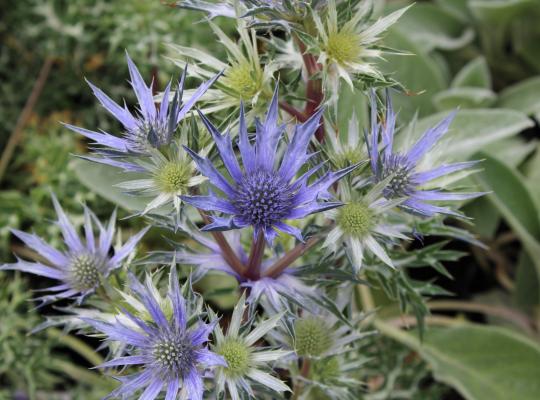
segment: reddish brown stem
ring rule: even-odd
[[[54,61],[52,58],[46,58],[42,66],[29,96],[21,113],[18,118],[16,125],[8,141],[0,159],[0,181],[1,181],[17,145],[21,140],[25,127],[40,96],[44,87]]]
[[[306,115],[301,111],[297,109],[293,106],[285,101],[281,101],[279,102],[280,108],[281,108],[292,116],[296,118],[299,122],[305,122],[307,119]]]
[[[310,360],[306,358],[302,358],[302,360],[300,374],[303,378],[308,378],[310,370],[311,364]],[[294,400],[298,399],[304,388],[304,384],[303,382],[299,380],[295,385],[292,399]]]
[[[222,251],[222,255],[225,260],[233,270],[241,276],[243,276],[246,272],[246,268],[233,250],[225,237],[222,232],[216,231],[211,231],[212,236]],[[209,217],[203,211],[199,209],[199,212],[206,225],[210,223]]]
[[[322,89],[322,83],[321,79],[312,79],[320,71],[322,67],[317,61],[314,55],[307,53],[307,49],[304,43],[296,36],[296,41],[298,45],[305,64],[308,76],[308,80],[306,90],[306,97],[307,99],[305,109],[303,113],[307,120],[321,105],[324,97]],[[321,123],[315,134],[315,136],[319,142],[324,142],[324,124],[322,116],[321,118]]]
[[[256,280],[260,279],[260,271],[266,243],[262,229],[258,235],[254,245],[251,250],[251,251],[247,266],[247,271],[246,276],[252,280]]]
[[[317,244],[321,237],[312,237],[304,243],[299,244],[294,248],[288,252],[280,259],[271,266],[264,274],[264,275],[272,278],[276,278],[278,276],[289,266],[297,259],[302,256],[305,252]]]

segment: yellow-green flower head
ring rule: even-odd
[[[248,28],[246,21],[241,18],[237,18],[239,41],[237,43],[213,22],[208,23],[227,52],[227,61],[225,62],[201,50],[173,44],[169,46],[171,50],[170,57],[177,65],[182,66],[188,61],[190,65],[190,70],[193,75],[202,79],[208,76],[213,76],[220,71],[225,71],[222,79],[209,90],[202,99],[205,103],[202,112],[206,115],[226,109],[239,109],[240,99],[251,108],[264,109],[267,101],[272,97],[273,76],[278,66],[274,61],[264,65],[259,56],[256,30]]]
[[[182,146],[183,143],[179,140],[172,143],[170,148],[165,152],[155,149],[150,150],[150,156],[145,159],[136,160],[142,171],[141,178],[120,183],[117,186],[141,197],[154,197],[147,204],[141,214],[145,214],[153,210],[166,205],[172,203],[177,213],[180,211],[181,201],[180,196],[188,194],[190,189],[204,182],[206,178],[197,174],[194,162],[188,158],[186,153]],[[187,132],[181,136],[186,137]]]
[[[351,17],[345,22],[339,18],[335,0],[329,0],[324,22],[319,14],[314,12],[313,17],[317,30],[317,36],[319,55],[319,61],[324,67],[324,78],[335,100],[339,86],[339,80],[344,79],[352,88],[354,75],[366,75],[376,79],[384,80],[382,73],[372,64],[373,60],[381,57],[382,51],[376,47],[381,38],[381,34],[398,20],[408,7],[396,11],[370,24],[368,20],[372,12],[372,1],[361,1],[353,12]]]
[[[263,90],[263,72],[259,66],[250,64],[249,62],[243,62],[241,63],[236,63],[227,68],[221,83],[229,90],[233,92],[241,100],[250,102],[249,101],[258,95],[261,90]]]
[[[361,202],[353,202],[345,205],[338,209],[337,223],[344,233],[359,238],[363,238],[370,232],[375,222],[375,216],[372,210],[365,204]]]
[[[252,327],[250,322],[242,323],[247,310],[245,295],[242,295],[234,309],[225,335],[219,325],[215,326],[214,333],[215,345],[213,350],[226,361],[226,366],[221,366],[215,370],[216,386],[218,393],[229,392],[227,398],[234,400],[242,399],[246,393],[251,392],[250,382],[255,382],[280,393],[290,390],[286,384],[266,371],[266,365],[292,353],[288,351],[268,349],[261,350],[261,348],[255,344],[277,325],[283,314],[277,314],[266,320],[259,321]],[[214,313],[209,309],[210,317],[215,317]]]
[[[387,214],[401,203],[404,199],[396,199],[388,200],[383,197],[383,191],[392,176],[374,186],[363,196],[357,195],[357,188],[340,185],[340,198],[345,204],[339,208],[325,212],[327,217],[335,221],[335,226],[328,235],[322,246],[335,253],[340,247],[344,247],[353,265],[354,272],[359,272],[363,265],[365,254],[367,250],[385,264],[393,268],[393,263],[387,253],[386,247],[394,244],[397,239],[408,239],[401,233],[409,228],[401,224],[389,223],[386,219]]]
[[[190,167],[189,163],[178,161],[167,161],[166,163],[162,164],[158,170],[156,171],[155,178],[156,185],[165,193],[186,193],[193,170]]]
[[[331,327],[322,319],[317,317],[309,316],[304,318],[300,318],[295,321],[294,328],[295,334],[294,347],[298,356],[313,356],[317,357],[322,355],[332,347],[333,340]]]
[[[227,363],[227,366],[223,368],[224,373],[230,378],[237,378],[246,375],[250,368],[251,356],[251,350],[244,342],[234,338],[226,338],[216,349],[216,353],[222,356]]]

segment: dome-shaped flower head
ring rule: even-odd
[[[144,306],[149,318],[143,319],[125,310],[118,317],[115,323],[110,323],[89,319],[84,320],[100,332],[107,335],[108,340],[117,341],[126,346],[128,354],[103,363],[100,367],[131,366],[140,366],[140,371],[130,375],[117,377],[123,384],[108,396],[126,398],[144,389],[139,399],[153,400],[165,389],[165,400],[185,399],[203,400],[203,373],[207,367],[226,364],[223,358],[205,348],[208,337],[216,323],[206,324],[200,321],[189,327],[188,322],[192,316],[186,314],[186,301],[182,296],[174,266],[170,273],[168,296],[170,300],[171,311],[164,310],[157,297],[156,288],[147,281],[146,285],[141,284],[132,274],[130,278],[130,287],[136,297]],[[122,322],[126,317],[131,321],[129,325]]]
[[[382,57],[385,51],[380,45],[381,35],[401,17],[408,7],[402,8],[370,24],[369,19],[373,10],[372,1],[364,1],[348,12],[339,12],[346,10],[337,8],[335,0],[329,0],[326,12],[326,18],[324,22],[318,13],[313,12],[313,18],[317,31],[318,48],[319,54],[318,62],[324,66],[329,87],[335,99],[339,89],[339,80],[343,79],[352,89],[355,76],[366,76],[372,79],[384,81],[384,76],[377,68],[373,61]],[[341,20],[343,16],[349,17],[346,21]]]
[[[245,295],[243,295],[235,307],[229,324],[226,333],[217,324],[214,333],[215,343],[214,350],[224,358],[228,365],[216,368],[216,386],[218,393],[224,392],[226,386],[231,400],[242,400],[244,392],[251,398],[255,397],[251,387],[252,383],[258,384],[280,393],[291,390],[286,384],[266,371],[270,370],[271,363],[291,354],[291,351],[267,348],[256,345],[268,332],[275,328],[284,313],[277,313],[268,319],[255,322],[251,317],[243,324],[248,306],[245,302]]]
[[[31,262],[19,259],[17,263],[1,265],[0,270],[18,270],[49,278],[59,280],[60,284],[47,289],[51,294],[38,298],[45,304],[59,299],[75,297],[80,304],[86,295],[90,295],[113,270],[121,266],[122,261],[129,256],[148,228],[144,229],[132,237],[120,248],[113,248],[112,244],[115,234],[115,212],[105,228],[87,207],[84,208],[84,241],[80,238],[54,195],[52,199],[58,218],[58,224],[62,233],[67,249],[61,252],[49,245],[37,235],[26,233],[15,229],[11,230],[14,235],[45,259],[45,263],[39,262]],[[93,222],[97,224],[99,231],[99,237],[94,236]]]
[[[184,70],[172,101],[170,101],[171,82],[165,89],[160,106],[156,108],[151,85],[147,86],[136,66],[126,53],[127,62],[132,86],[139,103],[138,110],[134,113],[130,112],[125,104],[123,108],[115,102],[96,86],[88,82],[94,94],[105,109],[115,117],[124,127],[122,138],[105,132],[97,132],[66,124],[68,128],[90,139],[97,145],[95,153],[102,157],[85,157],[89,160],[122,168],[126,170],[139,171],[140,167],[133,163],[122,161],[126,156],[136,154],[148,154],[152,148],[157,148],[170,144],[178,125],[199,99],[221,74],[218,74],[200,86],[186,102],[182,102],[183,87],[187,68]]]
[[[431,217],[439,213],[460,216],[461,214],[446,207],[431,204],[430,201],[458,201],[474,198],[484,194],[476,192],[468,193],[449,192],[439,189],[424,189],[436,179],[474,166],[478,161],[462,162],[444,164],[429,170],[423,170],[419,167],[422,159],[446,133],[455,115],[454,111],[438,124],[424,132],[418,141],[407,152],[393,152],[393,146],[396,118],[389,95],[387,92],[386,113],[384,124],[377,122],[377,109],[375,95],[371,94],[371,131],[366,140],[370,157],[371,168],[377,182],[390,178],[389,182],[383,191],[384,197],[388,199],[402,198],[401,208],[412,213],[427,217]],[[382,136],[382,151],[379,151],[379,141]]]
[[[228,109],[230,113],[237,112],[240,100],[246,102],[252,110],[250,114],[265,107],[272,94],[272,86],[273,76],[278,66],[272,61],[263,63],[259,54],[256,35],[256,31],[247,28],[247,22],[243,19],[236,19],[237,31],[239,38],[238,42],[233,41],[229,36],[214,23],[208,23],[227,52],[227,62],[223,62],[210,53],[174,44],[169,45],[171,50],[170,57],[172,61],[179,66],[183,66],[189,59],[192,75],[200,78],[209,79],[219,71],[223,71],[223,76],[204,96],[201,100],[204,104],[203,112],[207,115]]]
[[[340,198],[345,204],[338,209],[330,210],[325,213],[327,217],[335,221],[335,227],[329,232],[323,245],[331,251],[336,252],[343,246],[350,259],[354,272],[358,273],[363,266],[366,250],[387,265],[394,268],[392,261],[388,255],[385,247],[391,247],[399,239],[408,239],[402,232],[408,229],[405,225],[393,223],[387,218],[390,210],[400,204],[401,199],[387,200],[381,194],[389,180],[385,180],[372,187],[364,196],[360,196],[355,190],[344,185],[340,185]]]
[[[301,219],[311,214],[340,206],[340,202],[322,201],[331,198],[328,189],[331,185],[356,167],[352,166],[335,172],[329,172],[309,183],[311,177],[320,169],[320,165],[309,170],[297,179],[296,175],[312,155],[306,151],[311,138],[318,127],[323,110],[321,109],[306,122],[295,126],[295,132],[282,157],[278,161],[278,146],[285,130],[285,124],[278,124],[278,98],[277,87],[264,123],[256,119],[255,143],[252,145],[249,140],[243,110],[241,110],[239,127],[240,131],[238,145],[242,159],[243,169],[241,169],[234,153],[229,133],[223,135],[201,114],[201,118],[215,141],[224,165],[232,180],[227,180],[207,158],[203,158],[187,148],[202,174],[208,177],[213,186],[222,191],[223,197],[212,193],[206,196],[183,196],[184,201],[203,210],[223,213],[228,216],[213,216],[213,222],[203,229],[208,230],[225,230],[253,226],[255,237],[260,232],[264,233],[267,242],[271,243],[276,234],[276,229],[295,236],[302,241],[301,233],[298,228],[288,225],[284,221],[290,219]]]

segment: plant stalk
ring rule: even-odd
[[[304,243],[299,244],[294,248],[288,252],[280,259],[276,262],[266,271],[265,270],[264,276],[275,278],[281,274],[287,267],[300,257],[308,250],[320,241],[320,237],[313,236]]]
[[[212,236],[222,251],[222,255],[225,260],[233,270],[241,276],[245,276],[246,268],[233,250],[225,237],[222,232],[215,231],[211,231]],[[210,223],[209,217],[203,211],[199,209],[199,212],[206,225]]]
[[[254,245],[251,250],[248,262],[246,276],[252,280],[256,280],[260,279],[261,267],[263,257],[266,244],[264,233],[260,230]]]
[[[40,70],[31,92],[26,102],[24,107],[19,116],[15,127],[11,134],[0,159],[0,180],[1,182],[17,145],[21,141],[24,129],[41,94],[48,77],[54,61],[51,57],[47,57],[43,63]]]

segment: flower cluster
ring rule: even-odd
[[[82,333],[103,338],[110,355],[100,367],[121,382],[109,398],[172,399],[196,400],[205,398],[258,399],[284,398],[289,391],[296,398],[355,399],[361,395],[363,327],[369,324],[375,311],[369,296],[370,287],[378,286],[405,311],[413,309],[420,321],[427,312],[422,291],[406,274],[407,262],[414,266],[435,265],[448,254],[434,251],[425,256],[408,246],[413,240],[418,249],[424,245],[416,239],[447,217],[463,218],[459,205],[484,193],[460,190],[455,183],[465,184],[456,173],[470,173],[477,161],[437,160],[432,153],[440,139],[451,134],[452,113],[404,147],[399,117],[393,110],[391,92],[375,89],[393,83],[372,62],[383,54],[382,33],[398,20],[406,8],[375,19],[370,1],[276,1],[210,2],[190,0],[180,2],[179,6],[236,18],[238,43],[213,22],[208,22],[228,55],[226,62],[199,49],[170,44],[172,62],[185,67],[175,90],[169,81],[162,94],[154,93],[155,85],[148,85],[128,55],[128,70],[138,106],[119,105],[93,84],[88,84],[101,105],[121,123],[116,133],[65,125],[91,142],[91,154],[80,156],[107,169],[114,168],[123,181],[114,185],[143,204],[133,216],[143,216],[147,227],[114,245],[116,215],[105,225],[84,205],[83,238],[52,195],[66,248],[59,250],[35,235],[13,229],[13,234],[36,253],[33,263],[19,258],[16,263],[2,265],[0,269],[24,271],[59,281],[40,302],[63,301],[66,328],[76,326]],[[357,100],[369,105],[363,112],[370,117],[338,121],[340,81],[363,90]],[[134,258],[137,245],[150,228],[158,228],[166,240],[154,239],[145,257]],[[219,317],[212,301],[226,293],[236,305]],[[187,89],[189,62],[193,78],[207,80],[194,89]],[[263,25],[277,35],[263,35],[258,29]],[[448,236],[460,236],[459,227]]]

